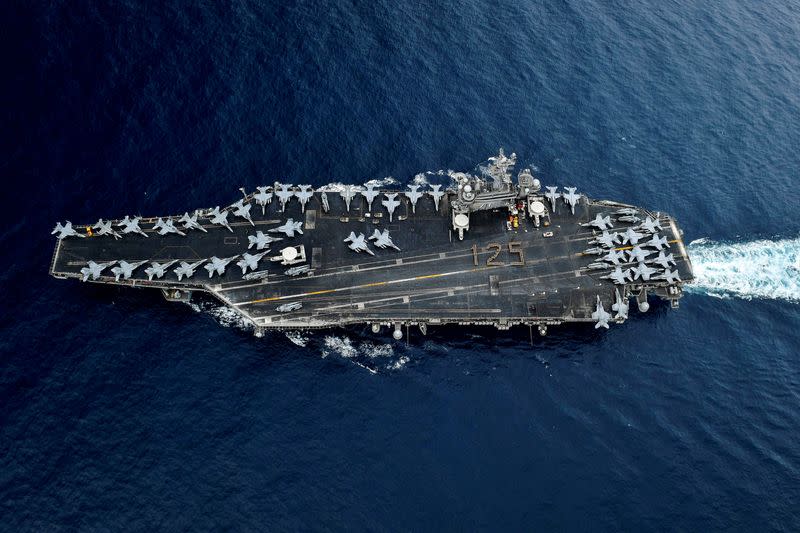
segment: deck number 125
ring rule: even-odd
[[[525,266],[524,254],[521,242],[509,242],[507,245],[508,254],[514,256],[518,256],[519,260],[506,263],[497,260],[504,247],[499,243],[490,243],[481,249],[476,245],[471,246],[474,266],[479,266],[478,258],[479,250],[492,253],[486,260],[486,266]]]

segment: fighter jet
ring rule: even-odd
[[[340,193],[341,196],[344,200],[346,204],[346,209],[349,213],[352,199],[353,199],[358,189],[352,185],[345,185]]]
[[[445,191],[441,191],[441,185],[431,185],[431,190],[426,193],[431,195],[434,201],[436,210],[438,213],[441,198],[445,195]]]
[[[82,268],[81,267],[82,281],[87,281],[90,276],[92,280],[97,280],[103,270],[116,263],[113,261],[102,263],[97,263],[93,261],[88,261],[87,266]]]
[[[556,192],[558,188],[557,186],[546,186],[547,192],[543,195],[550,200],[552,210],[555,212],[557,204],[557,199],[561,197],[561,193]]]
[[[198,223],[199,212],[195,211],[191,217],[186,211],[184,214],[178,221],[183,224],[184,229],[197,229],[203,232],[208,232],[203,226]]]
[[[630,244],[634,245],[638,244],[639,240],[644,237],[644,235],[635,231],[631,228],[629,228],[621,235],[623,244]]]
[[[400,201],[396,199],[399,193],[385,193],[387,200],[383,200],[382,204],[387,210],[389,214],[389,219],[391,223],[394,211],[400,205]]]
[[[384,249],[388,247],[394,248],[396,250],[401,250],[393,243],[389,234],[389,230],[385,228],[382,232],[375,228],[373,235],[368,238],[371,240],[375,240],[374,245],[380,248]]]
[[[236,202],[230,206],[233,210],[233,215],[240,217],[250,222],[252,226],[255,226],[250,214],[250,211],[252,207],[252,204],[248,203],[246,205],[244,199],[241,199]]]
[[[634,208],[621,208],[614,212],[615,215],[620,216],[632,216],[637,214],[638,210]]]
[[[274,187],[275,195],[280,200],[281,206],[281,212],[284,212],[286,204],[291,198],[295,193],[290,189],[291,185],[287,185],[281,184],[276,182]]]
[[[126,215],[123,220],[118,223],[117,226],[122,228],[122,233],[125,234],[131,233],[135,233],[148,237],[150,237],[140,228],[139,223],[142,217],[137,217],[131,218]]]
[[[637,223],[641,221],[639,217],[631,215],[625,215],[623,216],[618,216],[617,219],[619,222],[632,223]]]
[[[631,261],[635,260],[639,262],[643,262],[650,254],[655,253],[654,251],[642,249],[639,245],[635,245],[632,249],[628,251],[629,259]]]
[[[628,304],[626,299],[623,299],[618,289],[615,289],[616,302],[612,305],[612,310],[616,313],[613,319],[620,321],[627,319],[628,317],[629,304]]]
[[[375,191],[375,184],[368,183],[364,185],[365,189],[360,192],[365,199],[368,207],[368,211],[371,211],[373,202],[376,197],[381,194],[380,191]]]
[[[108,235],[112,235],[115,239],[119,239],[122,237],[119,233],[112,229],[112,221],[105,221],[101,218],[92,227],[93,230],[96,230],[96,234],[99,236]]]
[[[296,232],[303,235],[302,226],[302,221],[296,222],[290,217],[286,222],[286,223],[276,228],[271,229],[268,231],[276,233],[280,232],[285,233],[289,237],[294,237]]]
[[[166,272],[167,267],[168,268],[177,262],[177,260],[173,260],[165,263],[161,264],[157,262],[152,262],[150,267],[147,267],[145,270],[149,281],[152,281],[154,276],[158,278],[162,278]]]
[[[265,213],[265,208],[267,204],[271,203],[273,194],[272,192],[267,192],[268,188],[267,186],[261,186],[257,187],[257,191],[253,196],[258,206],[259,204],[262,208],[262,215],[266,214]]]
[[[665,280],[669,284],[673,284],[677,282],[681,281],[678,271],[674,271],[668,268],[666,268],[664,272],[654,277],[654,279],[661,279]]]
[[[236,263],[242,270],[243,275],[247,273],[248,268],[254,271],[258,268],[258,264],[261,259],[267,254],[269,250],[262,251],[264,252],[254,254],[250,254],[246,252],[242,254],[242,258]]]
[[[601,262],[596,262],[594,263],[590,263],[586,268],[590,270],[603,270],[609,268],[609,265],[605,263]]]
[[[176,228],[173,221],[170,216],[166,221],[159,217],[153,227],[153,229],[157,231],[161,236],[171,233],[175,233],[182,236],[185,236],[185,234]]]
[[[276,311],[283,313],[298,310],[302,308],[302,302],[292,302],[290,303],[282,304],[276,308]]]
[[[586,227],[595,227],[600,230],[605,230],[608,228],[612,228],[611,220],[610,216],[604,216],[598,213],[594,219],[586,223],[582,223],[579,225]]]
[[[204,267],[209,273],[209,278],[211,278],[215,273],[221,276],[225,273],[225,270],[228,264],[232,261],[237,257],[237,255],[226,258],[219,258],[214,255]]]
[[[287,269],[285,272],[286,276],[294,277],[304,273],[309,273],[311,269],[310,265],[306,264],[305,265],[301,265]]]
[[[180,261],[180,266],[173,270],[177,276],[179,282],[184,276],[188,278],[192,277],[197,267],[198,267],[207,260],[206,259],[203,259],[191,264],[184,261]]]
[[[617,266],[613,271],[606,275],[600,277],[603,279],[607,279],[612,280],[615,284],[622,285],[626,283],[629,279],[631,275],[630,269],[622,270],[621,266]]]
[[[676,264],[672,253],[665,255],[663,251],[659,251],[658,255],[655,259],[651,260],[651,262],[659,265],[665,269],[669,269],[670,264],[674,265]]]
[[[602,234],[591,241],[590,240],[590,244],[599,244],[608,248],[613,248],[618,242],[620,236],[618,232],[610,233],[604,230]]]
[[[220,211],[219,206],[217,206],[209,212],[207,216],[212,224],[218,224],[226,227],[230,232],[234,232],[233,231],[227,219],[229,212],[228,210]]]
[[[642,261],[638,266],[632,269],[634,276],[634,280],[641,278],[645,281],[650,280],[650,277],[657,272],[657,269],[652,268]]]
[[[57,239],[61,240],[70,236],[76,236],[81,238],[85,238],[86,236],[82,234],[77,233],[70,221],[66,221],[66,222],[63,226],[59,221],[51,233],[52,234],[58,233]]]
[[[599,296],[597,296],[597,301],[596,310],[592,314],[592,319],[597,321],[595,325],[595,329],[602,327],[609,328],[608,321],[611,319],[611,315],[604,308],[601,301]]]
[[[357,253],[364,251],[371,255],[375,253],[371,251],[368,246],[365,239],[365,235],[361,232],[357,237],[354,232],[351,232],[349,236],[343,240],[344,242],[349,243],[348,247]]]
[[[253,280],[266,279],[270,273],[266,270],[262,271],[252,272],[247,274],[243,276],[243,279],[249,281]]]
[[[249,243],[248,248],[249,250],[255,245],[258,251],[268,247],[270,243],[283,240],[282,238],[276,238],[265,234],[259,230],[255,236],[251,235],[248,236]]]
[[[313,189],[311,185],[299,185],[299,190],[295,192],[296,197],[298,198],[302,208],[302,212],[305,212],[307,202],[313,197],[314,193]]]
[[[586,255],[601,255],[605,253],[606,251],[605,249],[598,247],[594,247],[586,250],[584,250],[583,254]]]
[[[422,197],[424,193],[418,192],[418,189],[421,187],[418,185],[409,185],[410,192],[409,190],[404,193],[411,203],[412,207],[412,213],[415,213],[416,204],[420,197]]]
[[[625,252],[621,251],[614,250],[612,249],[604,256],[601,259],[609,262],[615,265],[620,264],[620,261],[625,261]]]
[[[661,236],[654,234],[649,241],[642,244],[645,246],[650,246],[655,248],[658,250],[662,250],[662,248],[669,248],[669,245],[666,236]]]
[[[118,266],[113,267],[111,270],[115,277],[115,281],[119,281],[121,277],[126,280],[130,278],[134,270],[143,264],[147,262],[146,260],[130,263],[124,260],[120,260]]]
[[[641,223],[640,228],[649,233],[654,234],[658,231],[663,229],[658,219],[654,220],[648,215],[645,220]]]
[[[582,195],[576,194],[576,187],[565,187],[566,193],[562,193],[563,200],[570,206],[573,216],[575,213],[575,208]]]

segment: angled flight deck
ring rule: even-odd
[[[500,153],[480,176],[454,172],[452,188],[411,186],[399,191],[383,191],[369,185],[318,189],[276,183],[261,187],[230,205],[159,218],[127,218],[86,225],[59,224],[54,231],[58,238],[50,271],[53,276],[101,283],[160,288],[169,299],[186,300],[195,290],[208,292],[254,325],[258,334],[267,329],[317,328],[359,323],[393,327],[397,337],[401,326],[443,324],[490,324],[502,329],[517,325],[537,326],[543,335],[548,327],[567,322],[587,322],[601,328],[628,318],[629,298],[635,298],[640,312],[648,311],[647,294],[667,299],[676,307],[684,284],[692,280],[692,270],[677,222],[668,215],[614,202],[592,200],[570,188],[542,187],[527,169],[513,180],[510,172],[515,160]]]

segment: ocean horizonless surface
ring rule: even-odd
[[[800,530],[800,258],[800,107],[800,6],[789,0],[449,2],[113,2],[13,1],[2,3],[2,229],[0,235],[0,531],[436,530],[615,531]],[[155,293],[51,279],[47,274],[56,220],[82,222],[128,214],[157,215],[233,202],[245,188],[281,181],[319,185],[391,177],[401,186],[417,177],[447,184],[440,170],[473,170],[502,145],[547,184],[570,185],[591,196],[622,201],[672,213],[683,227],[699,280],[674,311],[663,304],[605,332],[578,326],[556,328],[530,343],[528,329],[431,328],[426,337],[413,329],[408,343],[358,327],[317,332],[269,333],[261,339],[211,301],[172,305]]]

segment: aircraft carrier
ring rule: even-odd
[[[147,218],[129,216],[87,224],[58,223],[53,231],[57,239],[49,273],[57,278],[161,290],[168,300],[187,302],[195,292],[206,292],[250,322],[259,337],[268,329],[308,329],[370,323],[375,334],[385,327],[399,340],[412,325],[426,334],[428,326],[441,324],[492,325],[502,330],[522,324],[545,335],[550,327],[578,321],[600,329],[627,320],[632,300],[639,312],[649,311],[648,296],[664,298],[677,308],[684,284],[693,280],[692,267],[677,222],[670,215],[613,201],[592,199],[570,187],[542,186],[527,168],[514,175],[516,156],[501,152],[473,173],[450,172],[451,185],[411,185],[403,190],[381,190],[373,182],[362,185],[296,186],[278,183],[248,192],[228,207],[196,209],[178,215]]]

